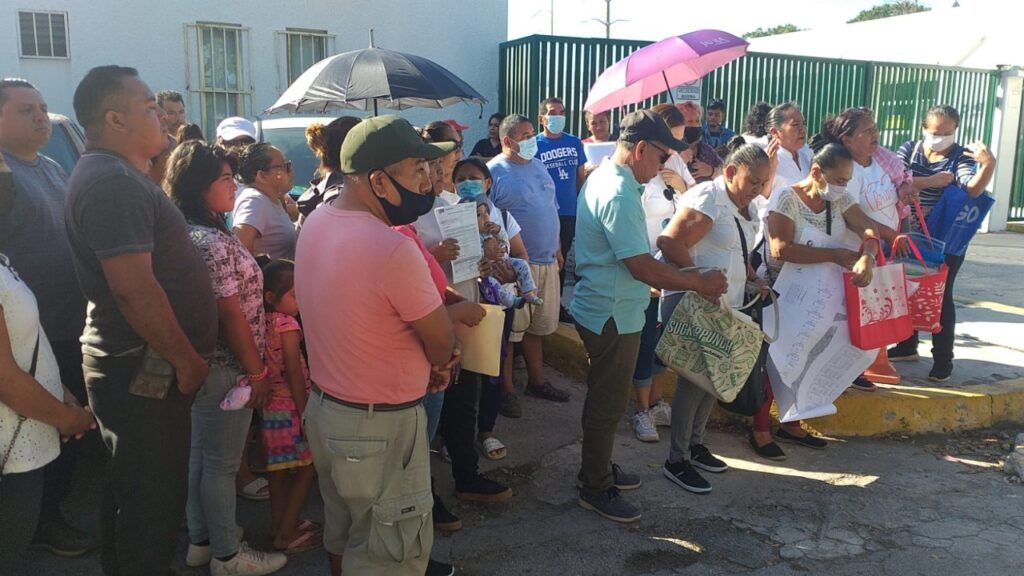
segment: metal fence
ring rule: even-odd
[[[918,138],[924,113],[934,104],[950,104],[962,113],[959,141],[990,140],[999,77],[996,71],[751,53],[716,70],[703,79],[702,106],[712,97],[726,101],[725,125],[742,132],[743,117],[753,104],[763,100],[773,104],[791,100],[801,104],[810,132],[817,132],[826,116],[852,106],[867,106],[875,111],[883,145],[894,149],[907,140]],[[517,112],[536,119],[540,100],[549,96],[562,97],[567,110],[567,131],[576,134],[586,134],[582,108],[590,87],[603,70],[618,60],[649,43],[644,41],[578,38],[535,35],[501,44],[499,108],[506,113]],[[668,99],[667,93],[624,110],[650,106]],[[623,110],[615,110],[612,115],[615,123]]]

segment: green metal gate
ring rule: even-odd
[[[894,149],[907,140],[918,138],[923,115],[930,106],[941,103],[957,107],[962,117],[959,139],[989,141],[999,76],[997,71],[828,59],[759,53],[751,53],[712,72],[703,79],[703,105],[710,98],[721,98],[727,103],[726,124],[740,133],[746,111],[759,100],[774,103],[792,100],[800,104],[807,120],[809,131],[816,132],[827,114],[835,113],[852,106],[868,106],[876,112],[883,145]],[[585,134],[582,108],[590,87],[604,69],[650,42],[607,39],[592,39],[535,35],[501,44],[499,106],[502,111],[522,113],[536,119],[540,100],[551,95],[563,98],[567,110],[567,129],[574,134]],[[667,93],[627,108],[626,112],[667,100]],[[615,110],[614,122],[622,111]]]

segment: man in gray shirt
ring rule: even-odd
[[[81,348],[78,342],[85,320],[86,304],[76,280],[64,223],[64,207],[67,189],[67,175],[59,164],[39,152],[49,140],[51,129],[46,103],[41,93],[28,81],[17,79],[2,79],[0,86],[0,170],[9,169],[12,177],[6,184],[0,183],[0,195],[7,201],[0,201],[0,248],[37,299],[41,324],[57,360],[62,382],[75,396],[65,400],[84,404],[86,397],[83,380]],[[61,511],[61,503],[69,493],[80,442],[62,443],[60,457],[45,467],[42,506],[33,547],[50,550],[63,556],[80,556],[96,545],[93,538],[64,521]]]
[[[101,510],[102,565],[106,575],[166,575],[176,549],[186,500],[191,398],[204,381],[217,336],[217,305],[204,261],[190,240],[183,215],[145,174],[150,160],[167,145],[161,127],[162,113],[152,92],[131,67],[103,66],[90,70],[74,92],[75,117],[85,129],[88,150],[70,176],[65,218],[76,274],[89,305],[84,333],[81,337],[86,388],[104,440],[111,455]]]

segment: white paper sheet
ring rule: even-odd
[[[606,158],[610,156],[614,151],[616,147],[616,142],[603,142],[599,143],[585,143],[584,147],[587,164],[598,165]]]
[[[786,422],[836,413],[834,401],[856,377],[869,367],[877,355],[877,350],[865,351],[855,347],[850,343],[841,267],[830,263],[799,265],[788,263],[783,268],[773,287],[779,294],[779,339],[770,345],[768,366],[769,376],[778,407],[781,421]],[[799,239],[800,243],[827,247],[832,243],[827,236],[813,229],[806,229]],[[775,311],[765,310],[765,333],[775,333]]]
[[[452,283],[456,284],[479,276],[478,263],[482,255],[482,251],[476,213],[477,203],[467,203],[449,206],[445,206],[434,209],[434,214],[441,232],[441,237],[446,239],[450,238],[458,241],[460,254],[458,259],[452,262]]]

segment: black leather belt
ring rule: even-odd
[[[369,404],[350,402],[333,396],[325,392],[317,386],[315,382],[311,384],[314,393],[324,399],[345,407],[367,411],[372,411],[389,412],[410,409],[422,403],[422,397],[409,402],[398,404]]]

